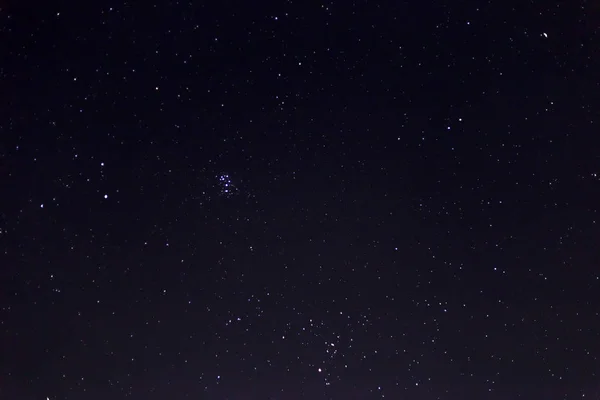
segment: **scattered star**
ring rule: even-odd
[[[589,6],[573,21],[565,10],[540,2],[517,8],[498,1],[433,4],[390,2],[279,2],[276,8],[260,3],[158,1],[111,7],[97,3],[80,10],[55,4],[31,10],[3,1],[0,18],[2,36],[0,148],[0,397],[10,399],[107,399],[308,399],[539,400],[600,399],[598,358],[600,201],[597,76],[600,48],[593,11]]]

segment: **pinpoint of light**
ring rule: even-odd
[[[104,199],[107,199],[108,197],[108,196],[106,193],[104,196]]]
[[[547,32],[546,34],[545,31],[542,35],[546,38],[548,38]]]

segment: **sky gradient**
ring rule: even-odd
[[[288,0],[260,2],[105,2],[94,4],[0,1],[0,398],[24,400],[118,399],[293,400],[457,400],[461,399],[528,400],[600,399],[600,137],[600,8],[590,2],[414,2],[370,1],[322,2]]]

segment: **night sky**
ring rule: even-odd
[[[34,2],[0,1],[0,398],[12,400],[78,399],[327,400],[600,399],[600,7],[597,2],[498,1],[236,1]]]

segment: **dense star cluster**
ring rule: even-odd
[[[600,399],[600,56],[600,8],[592,2],[491,1],[439,2],[349,1],[209,2],[173,1],[33,4],[8,0],[0,3],[0,398],[9,400],[192,399],[219,400],[465,400],[551,400]]]
[[[231,197],[239,193],[239,191],[235,184],[232,181],[231,177],[227,174],[220,174],[218,177],[218,183],[220,191],[220,195],[226,197]]]

